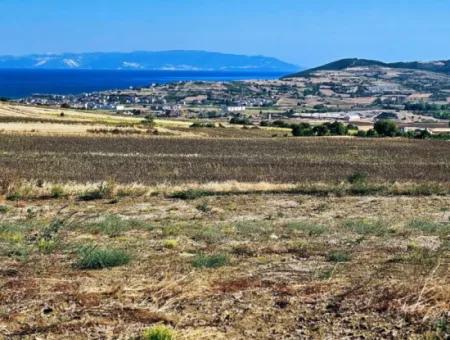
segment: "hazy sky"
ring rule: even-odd
[[[358,57],[379,59],[385,61],[450,59],[450,0],[126,0],[0,0],[0,54],[23,54],[49,52],[127,51],[140,50],[195,49],[255,55],[260,54],[275,57],[304,66],[313,66],[344,57]]]

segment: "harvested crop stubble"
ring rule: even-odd
[[[343,181],[356,172],[369,174],[370,180],[387,181],[450,181],[450,160],[449,143],[440,141],[394,140],[371,140],[328,138],[282,139],[239,139],[139,137],[78,137],[30,136],[26,138],[9,135],[0,135],[0,149],[4,151],[0,157],[0,164],[27,179],[43,179],[56,182],[72,181],[95,182],[111,178],[123,183],[137,182],[151,184],[164,182],[181,183],[192,181],[203,182],[235,180],[243,182],[267,181],[285,183],[315,181]]]

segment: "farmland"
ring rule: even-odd
[[[292,183],[314,181],[336,182],[344,180],[355,172],[366,172],[372,181],[394,181],[450,182],[450,155],[447,142],[398,140],[371,140],[344,138],[285,138],[263,139],[182,138],[158,137],[149,138],[127,137],[106,137],[34,136],[0,135],[0,165],[16,172],[22,177],[31,180],[97,182],[110,178],[122,183],[136,183],[154,184],[165,182],[171,183],[223,181],[232,180],[247,182],[268,181],[282,183]]]
[[[4,111],[0,147],[0,336],[9,339],[108,339],[112,338],[143,339],[149,334],[170,334],[174,339],[270,339],[411,338],[444,339],[450,334],[450,281],[450,151],[448,141],[396,138],[292,137],[287,129],[249,128],[227,125],[214,128],[190,128],[192,122],[163,120],[146,127],[139,118],[110,118],[108,114],[67,111],[63,118],[53,111],[15,107],[17,116]]]

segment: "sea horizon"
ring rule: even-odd
[[[25,69],[0,69],[0,97],[11,99],[19,99],[35,94],[76,95],[84,93],[101,91],[127,89],[131,87],[145,87],[154,84],[161,84],[182,81],[234,81],[255,79],[260,80],[277,79],[286,74],[281,72],[223,71],[196,71],[174,70],[92,70],[88,69],[66,70],[51,69],[47,70]]]

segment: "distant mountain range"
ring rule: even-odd
[[[286,76],[285,78],[300,77],[307,76],[318,71],[325,71],[329,70],[334,71],[344,70],[353,67],[368,67],[373,66],[394,68],[401,69],[409,69],[426,71],[446,74],[450,75],[450,60],[435,61],[429,62],[405,62],[385,63],[381,61],[353,58],[339,60],[319,67],[306,70]]]
[[[5,69],[80,69],[103,70],[172,70],[195,71],[221,71],[278,72],[292,72],[299,71],[300,67],[273,58],[262,56],[248,56],[201,51],[190,51],[180,50],[176,51],[146,52],[144,51],[125,53],[112,52],[94,53],[39,54],[20,56],[0,56],[0,68]]]

